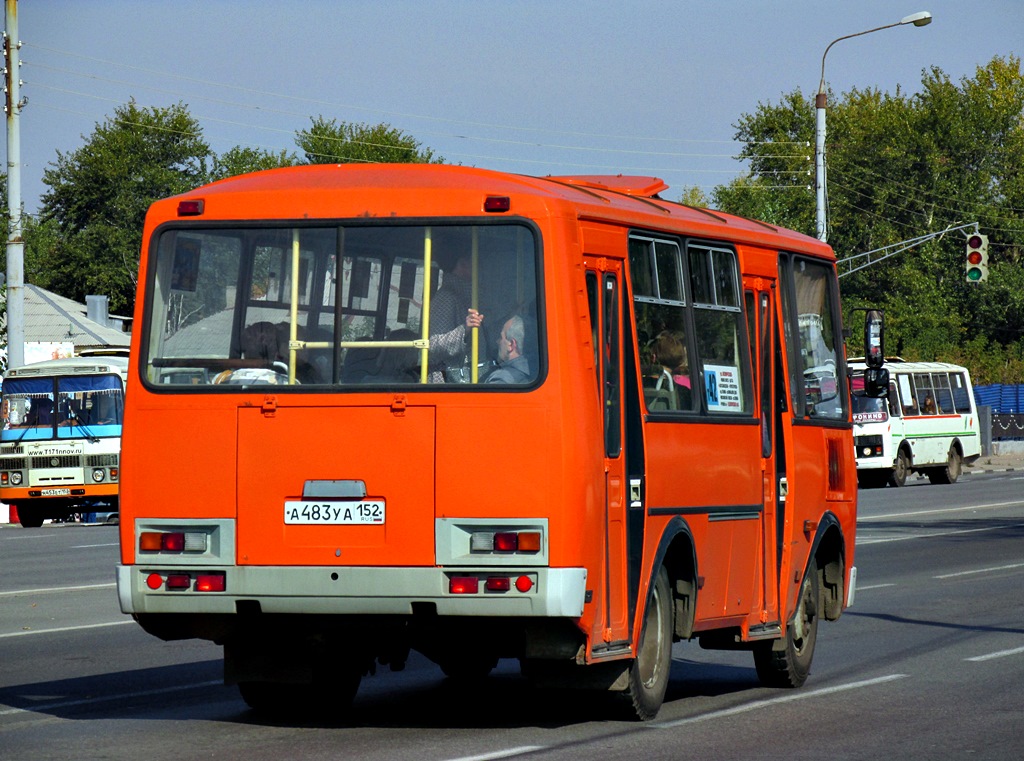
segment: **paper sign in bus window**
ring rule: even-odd
[[[736,366],[714,365],[705,365],[704,370],[705,386],[707,406],[709,411],[717,411],[736,412],[742,410],[742,395],[740,389],[739,370]]]

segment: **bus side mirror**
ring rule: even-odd
[[[863,396],[870,398],[887,398],[889,387],[889,373],[888,368],[866,368],[864,372],[864,387]]]
[[[883,313],[879,310],[867,310],[865,317],[864,348],[865,361],[868,368],[881,369],[884,363],[884,320]]]

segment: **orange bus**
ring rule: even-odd
[[[379,662],[398,670],[415,649],[453,678],[482,678],[503,658],[519,658],[524,675],[541,683],[609,690],[628,713],[647,720],[658,712],[667,686],[674,642],[696,638],[704,648],[751,650],[763,684],[798,686],[807,678],[820,619],[835,620],[853,599],[857,482],[834,255],[818,240],[774,226],[666,201],[660,179],[628,176],[530,177],[442,165],[317,166],[278,169],[227,179],[152,205],[146,221],[132,351],[135,389],[125,404],[118,587],[121,609],[160,639],[204,638],[224,645],[225,677],[256,710],[324,706],[341,712]]]

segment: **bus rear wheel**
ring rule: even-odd
[[[775,641],[758,643],[754,650],[755,667],[760,681],[765,687],[799,687],[805,682],[810,670],[819,622],[818,605],[820,598],[818,568],[813,558],[809,564],[801,589],[797,609],[784,637]]]
[[[948,453],[946,466],[930,469],[928,472],[929,481],[933,484],[952,484],[957,481],[962,471],[962,460],[960,454],[955,445],[952,445]]]
[[[238,682],[239,692],[247,705],[255,712],[271,716],[326,718],[335,715],[343,715],[343,711],[350,706],[358,690],[362,675],[354,668],[331,668],[324,674],[318,674],[312,683],[290,683],[255,681]]]
[[[673,608],[669,578],[663,566],[657,576],[648,602],[636,657],[628,669],[628,688],[617,696],[628,712],[643,721],[654,719],[663,703],[669,680],[672,660]]]

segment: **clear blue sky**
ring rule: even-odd
[[[917,92],[923,69],[937,66],[957,82],[996,56],[1021,55],[1024,44],[1024,3],[1020,0],[588,0],[420,0],[20,0],[19,11],[24,109],[21,120],[22,196],[29,212],[37,208],[43,170],[60,152],[74,151],[115,108],[133,98],[146,107],[185,102],[216,153],[236,145],[295,150],[294,134],[317,115],[350,122],[386,122],[410,134],[449,161],[529,174],[650,173],[668,181],[672,199],[687,185],[707,190],[745,171],[735,158],[734,125],[740,116],[797,88],[810,95],[817,90],[822,53],[834,38],[894,22],[916,11],[929,10],[935,19],[927,28],[899,27],[838,43],[828,54],[825,79],[837,94],[855,87]]]

